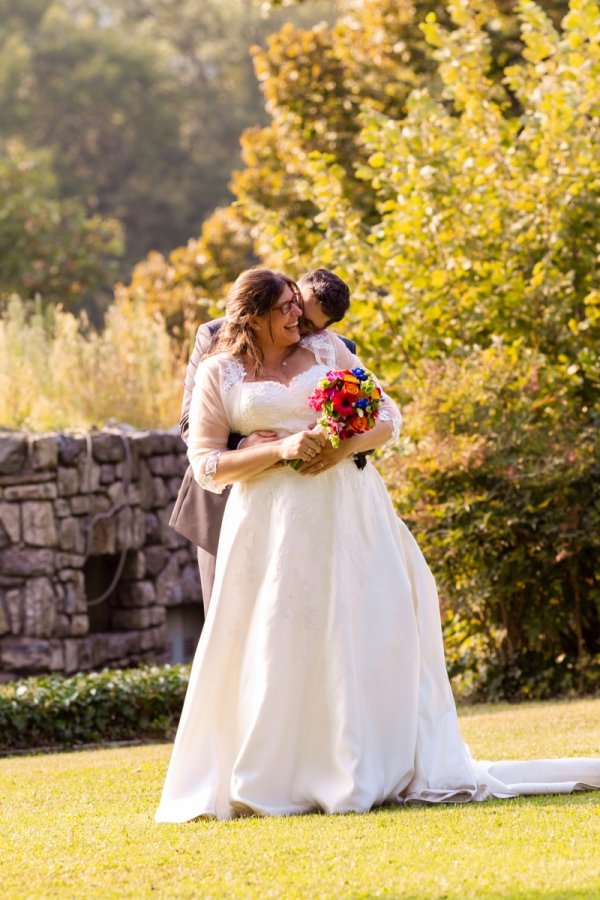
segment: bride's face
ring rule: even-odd
[[[262,348],[284,348],[300,341],[299,321],[302,311],[302,302],[298,294],[293,292],[291,286],[287,285],[275,304],[267,314],[257,317],[255,321],[255,333]]]

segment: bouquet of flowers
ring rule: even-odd
[[[341,441],[360,433],[366,432],[374,427],[382,402],[382,394],[372,375],[360,367],[350,370],[330,371],[320,379],[308,400],[308,405],[320,414],[317,422],[325,431],[333,447],[338,447]],[[302,460],[294,460],[289,463],[297,470],[302,464]]]

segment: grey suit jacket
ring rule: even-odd
[[[216,554],[223,515],[230,489],[226,488],[221,495],[203,489],[194,479],[191,466],[188,466],[169,523],[175,530],[196,545],[214,555]],[[218,331],[224,319],[216,319],[211,322],[202,324],[197,331],[194,349],[190,358],[184,382],[184,393],[180,421],[180,430],[183,439],[187,445],[189,428],[189,412],[196,371],[202,357],[208,350],[213,337]],[[354,354],[356,350],[355,342],[343,337],[338,336]],[[235,449],[240,437],[232,436],[229,449]]]

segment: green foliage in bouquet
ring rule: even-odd
[[[98,673],[79,674],[69,678],[53,675],[31,678],[0,687],[0,751],[6,751],[47,746],[71,746],[76,744],[149,738],[157,739],[171,736],[178,722],[189,677],[189,668],[184,666],[152,666],[126,670],[108,670]]]

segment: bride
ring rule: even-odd
[[[293,280],[263,268],[243,272],[233,286],[215,351],[199,365],[190,414],[189,457],[197,482],[216,493],[233,483],[222,526],[212,600],[191,671],[190,681],[156,820],[180,823],[205,814],[225,819],[240,815],[364,811],[384,803],[464,801],[600,787],[600,759],[474,762],[460,736],[455,706],[445,668],[435,582],[413,537],[397,516],[381,479],[371,462],[361,471],[353,464],[353,453],[378,448],[397,437],[401,419],[397,408],[387,396],[375,428],[332,447],[312,425],[314,418],[306,400],[318,381],[328,370],[354,368],[361,363],[336,336],[324,331],[301,339],[298,324],[303,306]],[[275,431],[277,438],[233,451],[226,450],[230,432]],[[295,458],[305,461],[298,471],[284,463]]]

